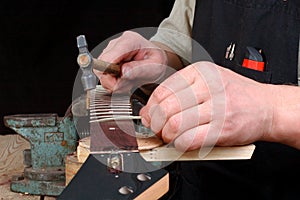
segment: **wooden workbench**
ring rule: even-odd
[[[0,138],[0,200],[38,200],[42,198],[36,195],[32,195],[13,192],[10,190],[11,176],[22,173],[24,169],[23,162],[23,149],[29,149],[31,144],[21,136],[16,134],[11,135],[1,135]],[[55,197],[45,197],[44,200],[55,200]]]

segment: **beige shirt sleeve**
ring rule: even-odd
[[[300,39],[299,40],[299,45],[298,49],[299,47],[298,54],[298,86],[300,86]],[[300,38],[300,36],[298,37]]]
[[[180,56],[182,60],[185,65],[191,63],[192,47],[192,41],[191,37],[193,21],[194,16],[195,4],[195,0],[176,0],[174,4],[173,8],[168,18],[164,19],[161,23],[156,34],[149,40],[156,41],[162,43],[172,49],[176,54]],[[300,41],[299,39],[298,64],[298,83],[300,87]]]
[[[159,26],[157,33],[149,40],[156,41],[162,43],[172,49],[175,53],[181,57],[184,64],[188,64],[191,62],[192,48],[192,41],[191,36],[194,13],[195,5],[195,0],[176,0],[174,4],[171,12],[168,18],[164,19]]]

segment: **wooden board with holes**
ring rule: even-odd
[[[149,138],[137,138],[138,148],[141,155],[145,160],[150,162],[155,161],[184,161],[207,160],[229,160],[246,159],[250,159],[255,149],[255,145],[252,144],[243,146],[227,147],[214,147],[210,149],[204,149],[200,152],[197,150],[186,152],[181,152],[177,151],[174,147],[169,147],[163,144],[161,140],[155,137]],[[76,155],[69,155],[67,159],[66,170],[66,178],[69,182],[79,169],[86,159],[90,153],[90,137],[87,137],[80,140],[78,145]]]
[[[140,151],[141,156],[147,161],[151,162],[160,161],[186,161],[209,160],[235,160],[250,159],[255,149],[255,145],[251,144],[243,146],[223,147],[203,148],[200,150],[195,150],[186,152],[182,152],[177,150],[173,147],[162,146],[151,150]]]
[[[139,151],[146,161],[172,161],[179,160],[177,161],[200,160],[229,160],[246,159],[250,159],[255,149],[255,145],[251,144],[242,146],[224,147],[202,148],[201,151],[197,150],[185,152],[181,152],[177,150],[172,146],[168,147],[167,145],[163,145],[162,141],[154,136],[150,138],[137,138],[138,148]],[[89,150],[90,138],[91,137],[87,137],[78,142],[80,143],[77,148],[77,157],[80,162],[84,162],[90,152]]]
[[[77,172],[90,154],[90,137],[87,137],[79,140],[79,144],[77,147],[77,151],[73,154],[67,155],[66,160],[66,185],[68,184]],[[144,150],[148,150],[153,149],[162,145],[163,144],[161,140],[155,137],[151,137],[149,138],[137,138],[138,149],[141,151]]]
[[[155,137],[145,138],[137,138],[138,150],[141,151],[150,150],[158,147],[163,145],[163,143],[161,140],[154,136]],[[86,159],[90,153],[90,137],[85,137],[87,138],[84,138],[79,141],[79,145],[77,147],[77,157],[79,162],[83,163]]]

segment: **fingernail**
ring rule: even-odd
[[[130,76],[130,70],[127,69],[126,66],[122,66],[122,77],[125,78],[129,78]]]
[[[158,104],[154,104],[150,107],[149,111],[149,115],[152,116],[155,110],[158,109]]]
[[[150,123],[144,118],[142,118],[141,121],[144,126],[148,128],[150,125]]]

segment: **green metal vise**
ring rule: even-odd
[[[29,141],[31,148],[24,150],[24,174],[13,176],[11,184],[11,191],[46,196],[57,196],[62,192],[65,187],[65,159],[66,155],[72,153],[76,150],[78,138],[74,121],[69,117],[60,118],[55,114],[23,114],[19,115],[13,115],[5,116],[4,119],[5,126],[9,127]]]

